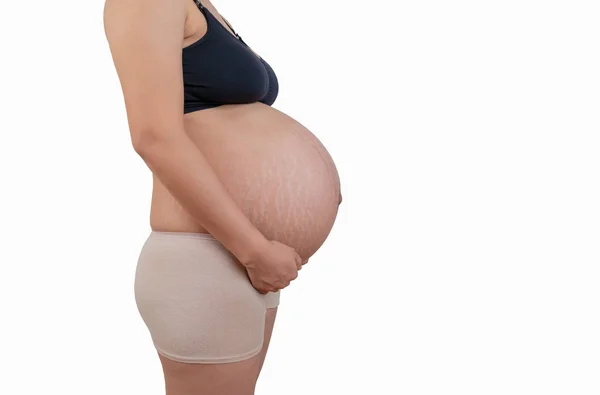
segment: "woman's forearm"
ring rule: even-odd
[[[237,205],[221,182],[201,151],[184,132],[171,134],[163,133],[155,133],[151,136],[145,138],[143,143],[134,144],[134,148],[153,173],[169,191],[182,207],[201,225],[207,230],[229,250],[243,263],[250,261],[267,240],[245,215]]]

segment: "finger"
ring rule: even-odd
[[[296,255],[296,264],[297,270],[300,270],[302,267],[302,258],[298,255]]]
[[[255,287],[255,289],[257,289],[259,293],[264,294],[262,295],[266,294],[271,291],[271,286],[267,285],[268,284],[264,284],[259,287],[260,288]]]

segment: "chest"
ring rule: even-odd
[[[245,43],[241,37],[228,29],[207,8],[202,6],[200,15],[203,15],[206,28],[198,27],[204,33],[184,47],[182,53],[183,76],[186,105],[186,112],[220,104],[229,104],[259,102],[271,105],[274,101],[278,91],[278,83],[274,72],[270,66]]]

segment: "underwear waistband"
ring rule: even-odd
[[[155,237],[178,238],[189,238],[194,239],[209,240],[221,243],[216,239],[216,238],[209,233],[188,232],[166,231],[158,231],[152,230],[150,236]]]

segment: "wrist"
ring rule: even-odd
[[[264,237],[259,231],[257,231],[247,236],[242,240],[238,240],[237,245],[233,247],[232,252],[243,266],[247,266],[253,262],[255,262],[269,243],[269,240]]]

